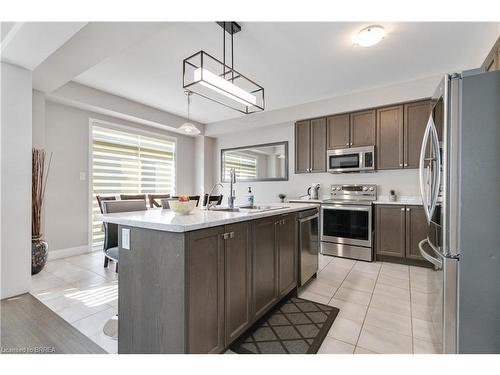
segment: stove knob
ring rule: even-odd
[[[362,190],[365,191],[367,191],[369,189],[365,186],[363,186]]]
[[[369,188],[370,191],[374,191],[374,187],[373,186]]]
[[[339,191],[341,190],[341,187],[339,186],[337,186],[336,190]]]

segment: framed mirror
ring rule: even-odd
[[[229,182],[230,169],[234,168],[236,172],[236,177],[237,181],[284,181],[288,180],[288,164],[289,160],[288,151],[288,141],[256,145],[225,149],[221,149],[221,182]]]

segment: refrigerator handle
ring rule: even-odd
[[[426,243],[430,246],[433,251],[437,253],[433,246],[431,244],[427,237],[426,239],[420,241],[418,245],[419,250],[422,257],[427,260],[434,265],[435,269],[437,270],[442,269],[443,265],[443,261],[441,259],[433,257],[424,250],[423,245]]]
[[[425,153],[430,134],[431,125],[433,121],[432,118],[432,114],[431,114],[428,121],[424,134],[421,147],[419,166],[419,174],[420,190],[424,211],[426,217],[428,222],[430,222],[431,218],[429,210],[429,203],[427,197],[428,194],[426,190],[425,173]]]
[[[430,218],[432,218],[437,204],[437,200],[439,195],[439,191],[441,175],[441,159],[439,143],[439,139],[436,128],[432,120],[432,126],[430,131],[432,142],[432,146],[434,149],[434,155],[433,159],[430,163],[434,162],[436,166],[435,169],[435,173],[432,186],[432,191],[429,214]]]

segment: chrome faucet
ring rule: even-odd
[[[234,192],[233,186],[236,182],[236,172],[234,168],[231,168],[230,171],[230,193],[228,199],[228,205],[230,209],[234,208],[235,194],[235,190]]]
[[[217,202],[212,202],[210,201],[210,197],[211,197],[215,189],[219,186],[222,188],[223,188],[223,185],[220,183],[216,183],[212,188],[209,193],[207,199],[206,210],[211,210],[209,209],[217,205]]]

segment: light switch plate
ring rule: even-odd
[[[130,229],[124,228],[122,228],[121,243],[121,248],[123,249],[130,250]]]

